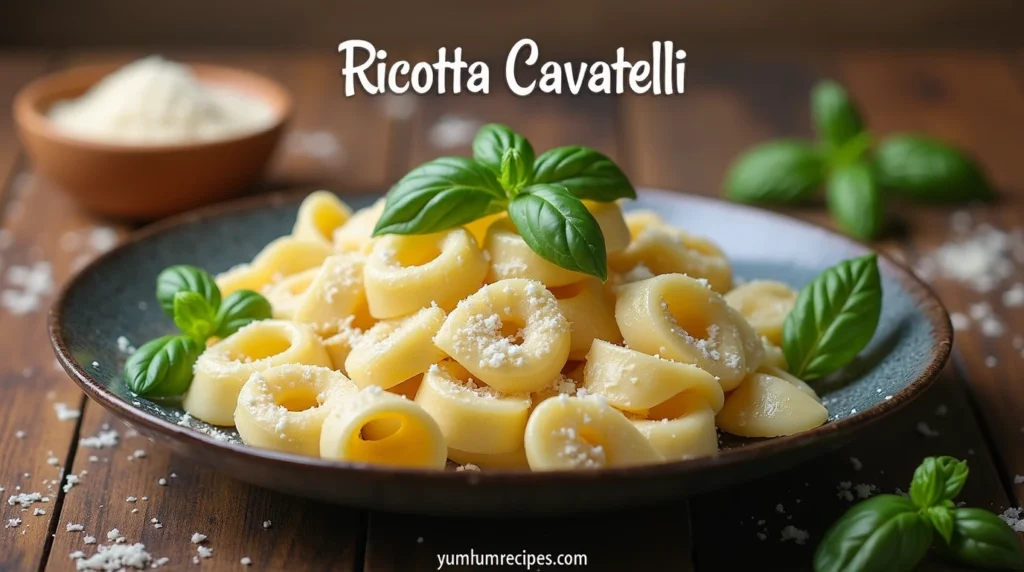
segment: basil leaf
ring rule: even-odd
[[[816,572],[847,572],[884,570],[892,572],[913,570],[931,545],[933,534],[931,526],[918,514],[916,506],[908,499],[895,495],[878,495],[856,505],[828,529],[814,556],[814,568]]]
[[[881,187],[917,200],[937,202],[952,202],[974,200],[987,200],[994,197],[994,192],[981,169],[970,157],[949,145],[918,135],[905,134],[893,136],[882,141],[875,153],[876,166]]]
[[[203,346],[196,340],[188,336],[163,336],[150,341],[141,347],[126,360],[124,373],[126,382],[131,391],[138,395],[163,396],[179,395],[185,393],[192,381],[194,364],[203,350]]]
[[[494,172],[470,159],[459,157],[443,157],[426,163],[413,170],[400,180],[388,193],[383,211],[373,231],[373,236],[384,234],[425,234],[443,231],[463,225],[492,213],[492,203],[504,201],[504,193]]]
[[[216,316],[216,322],[217,326],[214,335],[220,338],[225,338],[233,334],[241,328],[253,322],[272,318],[272,308],[270,302],[263,296],[256,292],[249,290],[238,290],[229,295],[223,302]]]
[[[864,130],[864,124],[860,113],[846,91],[838,82],[827,80],[818,83],[812,88],[811,101],[812,115],[819,138],[832,150],[837,150]]]
[[[819,152],[812,146],[803,142],[787,140],[779,140],[758,145],[744,153],[735,160],[730,168],[725,180],[725,195],[734,201],[765,203],[793,203],[807,199],[824,181],[825,164]]]
[[[884,200],[870,166],[864,163],[858,163],[839,167],[829,177],[827,198],[829,210],[838,227],[846,233],[862,240],[870,240],[876,237],[884,226]]]
[[[947,543],[951,541],[954,527],[953,513],[953,509],[945,506],[933,506],[921,511],[921,516],[930,523],[933,528]]]
[[[203,343],[211,335],[216,328],[216,309],[209,306],[205,298],[197,292],[183,291],[177,293],[174,298],[174,322],[183,333]]]
[[[793,309],[785,319],[783,331],[783,349],[792,374],[804,380],[813,380],[839,369],[851,361],[870,341],[878,324],[882,303],[882,287],[875,254],[845,261],[824,271],[801,291]]]
[[[509,217],[529,247],[544,259],[564,268],[598,277],[603,281],[607,278],[607,264],[604,237],[596,220],[579,199],[563,187],[544,184],[527,187],[509,203]]]
[[[514,148],[508,148],[502,158],[499,181],[506,192],[512,194],[528,184],[532,175],[530,168],[523,159],[519,151]]]
[[[174,319],[174,299],[176,294],[183,291],[199,293],[214,311],[220,306],[221,294],[213,277],[205,271],[197,267],[185,265],[177,265],[166,268],[158,275],[157,280],[156,296],[165,313],[170,317]]]
[[[1024,570],[1024,554],[1015,532],[999,517],[985,510],[973,508],[962,508],[954,511],[952,537],[947,546],[947,552],[958,561],[973,567],[993,569]]]
[[[516,149],[528,172],[533,168],[535,153],[529,141],[505,125],[494,123],[482,126],[473,140],[473,159],[478,163],[485,166],[497,175],[501,173],[503,156],[508,149]]]
[[[599,202],[610,202],[623,198],[636,199],[636,191],[622,170],[610,158],[591,148],[580,146],[567,146],[550,149],[537,158],[533,170],[533,184],[556,184],[564,187],[573,195],[582,200],[591,200]]]
[[[964,485],[969,473],[966,461],[961,461],[949,456],[925,458],[915,471],[909,490],[910,497],[917,506],[924,508],[936,505],[944,501],[951,501],[957,496]]]

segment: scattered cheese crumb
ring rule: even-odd
[[[205,546],[197,546],[197,550],[198,556],[205,559],[213,557],[213,549]]]
[[[144,569],[150,565],[153,557],[146,550],[142,542],[131,545],[123,544],[101,545],[93,556],[87,559],[77,559],[75,568],[80,571],[86,570],[107,571],[123,570],[127,568]]]
[[[247,557],[244,557],[240,559],[240,564],[244,566],[249,566],[253,563],[252,562],[251,558]]]
[[[102,430],[97,435],[80,439],[80,445],[86,447],[99,449],[113,447],[119,443],[119,433],[115,430]]]
[[[80,482],[80,476],[73,474],[68,474],[66,477],[66,482],[63,487],[63,491],[66,493],[70,491],[74,486]]]
[[[480,471],[480,467],[470,463],[466,463],[468,464],[461,466],[455,468],[456,472],[469,471]]]
[[[1015,475],[1014,480],[1014,484],[1020,484],[1024,483],[1024,475]]]
[[[50,499],[37,492],[35,493],[20,493],[16,495],[13,495],[8,498],[8,505],[13,506],[18,503],[23,508],[28,508],[33,504],[37,502],[48,502]]]
[[[805,530],[799,529],[791,525],[788,525],[781,530],[781,540],[784,541],[793,540],[796,544],[801,545],[805,544],[809,537],[809,533]]]
[[[162,486],[166,486],[168,483],[167,479],[162,477],[157,480],[157,483]]]
[[[23,430],[17,430],[15,433],[15,437],[18,439],[24,439],[27,433]]]
[[[272,524],[271,520],[265,520],[262,524],[262,525],[264,529],[268,529],[271,528]]]
[[[39,508],[35,508],[33,511],[33,515],[36,516],[41,516],[46,514],[46,510]]]
[[[936,408],[935,413],[936,416],[944,416],[948,413],[948,409],[946,405],[942,404]]]
[[[69,521],[66,525],[66,532],[80,532],[84,530],[84,525],[80,524],[74,524]]]
[[[23,521],[19,518],[16,518],[12,519],[8,519],[5,528],[15,528],[19,526],[22,522]]]
[[[87,545],[95,544],[97,541],[96,537],[87,535],[83,537],[83,543]]]
[[[114,528],[109,531],[106,536],[108,540],[114,540],[120,537],[120,531],[116,528]]]
[[[775,511],[780,514],[784,514],[785,512],[783,505],[780,503],[775,506]]]
[[[62,402],[53,403],[53,406],[59,421],[65,421],[80,418],[81,412],[77,409],[70,409],[67,404]]]
[[[919,433],[924,436],[929,437],[937,437],[941,434],[939,432],[929,427],[927,423],[922,421],[917,423],[916,428]]]
[[[986,367],[990,368],[994,368],[997,364],[997,358],[994,356],[987,356],[985,360],[985,363]]]
[[[137,497],[133,496],[128,496],[125,500],[125,502],[130,503],[134,503],[138,501]]]
[[[192,544],[199,544],[203,542],[207,539],[207,536],[197,532],[192,535],[191,540]]]
[[[1024,532],[1024,519],[1021,518],[1022,508],[1015,508],[1011,507],[998,516],[1011,527],[1016,532]]]
[[[854,457],[850,457],[849,459],[855,471],[859,471],[862,469],[863,465],[861,461],[858,458]]]

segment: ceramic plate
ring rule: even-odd
[[[871,344],[849,369],[849,379],[819,388],[830,414],[828,423],[814,430],[773,440],[724,438],[721,452],[714,456],[647,467],[579,472],[433,472],[359,466],[246,447],[233,433],[186,418],[176,406],[132,396],[122,379],[123,354],[117,349],[119,335],[137,344],[171,331],[173,327],[154,299],[155,277],[165,267],[186,262],[217,273],[253,257],[267,242],[290,231],[301,195],[259,197],[183,215],[146,228],[84,269],[68,283],[50,313],[50,334],[58,359],[72,378],[90,397],[144,434],[179,453],[246,482],[303,496],[364,508],[426,514],[527,515],[583,513],[660,502],[718,488],[789,467],[847,441],[859,431],[916,398],[936,378],[949,354],[952,338],[948,315],[931,292],[906,270],[882,255],[879,259],[884,291],[882,320]],[[632,208],[654,208],[671,223],[714,240],[727,252],[738,277],[775,279],[800,288],[826,266],[869,252],[865,246],[816,226],[754,208],[664,191],[644,190]],[[370,204],[376,196],[345,197],[355,208]]]

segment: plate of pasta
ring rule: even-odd
[[[491,175],[460,162],[411,173],[418,186],[401,181],[385,196],[340,197],[327,191],[258,197],[182,215],[150,226],[90,265],[67,284],[50,315],[51,336],[59,361],[89,396],[152,439],[247,482],[296,494],[359,507],[433,514],[567,514],[609,509],[685,497],[790,466],[841,443],[919,394],[936,376],[948,356],[952,336],[946,313],[928,289],[901,266],[836,233],[777,214],[711,199],[651,189],[573,195],[572,181],[556,186],[530,151],[529,164],[516,176],[517,153],[504,151]],[[445,181],[472,176],[510,192],[503,198],[423,192],[422,178],[439,169]]]

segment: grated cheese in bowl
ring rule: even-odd
[[[274,110],[263,101],[244,93],[201,83],[187,66],[169,61],[157,56],[151,56],[131,63],[104,78],[78,99],[56,102],[47,114],[54,125],[68,135],[84,139],[116,144],[151,145],[184,144],[223,139],[260,130],[272,124],[275,119]]]

